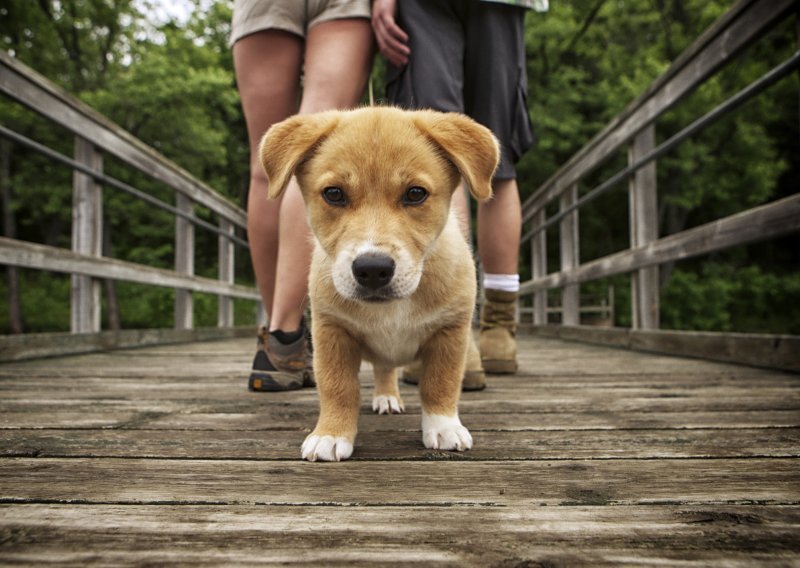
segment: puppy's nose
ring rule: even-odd
[[[393,259],[386,255],[374,253],[365,253],[356,258],[352,264],[352,272],[357,282],[364,287],[375,290],[387,285],[391,280],[393,276],[395,268],[395,263]]]

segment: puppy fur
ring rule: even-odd
[[[314,368],[321,402],[317,426],[301,446],[303,459],[334,461],[346,459],[352,454],[360,405],[358,374],[362,358],[372,363],[374,370],[373,410],[380,413],[400,413],[405,409],[397,385],[396,368],[421,359],[424,368],[419,385],[422,408],[423,443],[428,449],[465,450],[472,446],[472,438],[457,415],[476,290],[472,254],[450,209],[451,197],[463,177],[476,199],[484,200],[491,198],[491,180],[499,158],[498,144],[489,130],[463,115],[428,111],[411,112],[387,107],[372,108],[299,115],[273,126],[261,141],[261,161],[269,180],[269,198],[278,199],[294,174],[299,182],[315,243],[309,283],[314,345]],[[367,265],[377,258],[388,270],[371,271],[380,282],[370,284],[357,269],[365,260]]]

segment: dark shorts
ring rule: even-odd
[[[496,180],[516,178],[515,162],[533,145],[534,139],[527,107],[527,83],[524,36],[525,9],[511,5],[473,0],[398,0],[397,5],[397,23],[409,34],[410,64],[400,69],[389,64],[387,75],[387,95],[391,103],[409,109],[427,108],[442,111],[464,113],[489,128],[501,142],[501,162],[495,175]]]

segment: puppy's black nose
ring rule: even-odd
[[[395,263],[393,259],[386,255],[374,253],[365,253],[356,258],[353,262],[352,267],[353,274],[357,282],[364,287],[375,290],[387,285],[391,280],[393,276],[395,268]]]

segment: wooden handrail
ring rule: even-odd
[[[602,164],[614,153],[630,141],[636,133],[671,108],[720,68],[737,55],[767,29],[793,12],[797,5],[796,0],[740,0],[680,55],[667,71],[654,81],[642,95],[633,101],[629,105],[534,192],[523,204],[523,221],[529,221],[534,214],[560,195],[566,189]]]
[[[245,211],[114,123],[6,53],[0,51],[0,92],[75,134],[75,158],[68,158],[5,128],[0,133],[14,142],[23,144],[74,169],[72,251],[0,237],[0,263],[12,266],[68,273],[72,275],[71,312],[71,329],[73,334],[100,334],[100,302],[99,279],[115,279],[176,289],[175,318],[176,338],[190,338],[198,335],[184,332],[193,328],[193,291],[219,295],[218,328],[223,335],[229,336],[233,321],[232,297],[257,301],[260,310],[260,296],[254,287],[235,285],[234,280],[234,245],[247,243],[235,235],[236,229],[246,229],[247,217]],[[169,211],[176,216],[176,270],[160,269],[101,256],[103,187],[110,191],[121,190]],[[163,203],[103,173],[103,154],[110,155],[175,191],[175,206]],[[219,234],[219,280],[194,276],[194,225]],[[52,352],[64,353],[65,345],[81,345],[80,352],[97,345],[109,346],[115,337],[125,338],[121,344],[128,345],[131,335],[104,333],[102,341],[66,341]],[[217,216],[218,227],[196,218],[194,211],[196,205],[203,206]],[[162,331],[156,336],[167,340],[173,336]],[[0,351],[5,340],[11,338],[0,338]]]
[[[800,231],[800,194],[795,195],[659,239],[657,210],[656,163],[659,157],[798,68],[800,61],[800,51],[752,84],[657,147],[655,132],[659,118],[777,24],[798,12],[798,0],[740,0],[685,50],[667,70],[532,194],[523,204],[523,222],[528,226],[521,243],[530,246],[532,279],[521,284],[520,295],[533,295],[533,325],[540,332],[596,341],[604,336],[613,344],[620,335],[620,330],[580,330],[579,284],[623,273],[631,273],[632,333],[649,331],[647,349],[658,350],[658,344],[668,351],[679,345],[687,355],[695,355],[683,332],[659,331],[659,265],[686,258]],[[578,258],[578,215],[581,206],[627,179],[629,186],[630,212],[630,248],[583,264]],[[703,339],[708,345],[734,344],[744,350],[739,361],[795,369],[798,360],[787,356],[787,338],[775,336],[774,346],[782,345],[780,352],[765,350],[770,341],[763,335],[756,341],[753,334],[740,335],[726,344]],[[582,180],[627,145],[630,165],[579,198],[578,188]],[[561,267],[558,272],[547,274],[546,227],[557,227],[559,231]],[[553,332],[559,327],[548,323],[547,291],[551,289],[561,289],[562,323],[569,332]],[[546,207],[558,199],[561,211],[550,219],[546,219]],[[725,353],[725,360],[736,360],[736,354]],[[750,350],[743,346],[757,346]]]
[[[79,135],[138,170],[167,185],[240,227],[246,227],[246,213],[208,186],[108,119],[69,94],[59,87],[6,53],[0,50],[0,91],[56,123]]]

